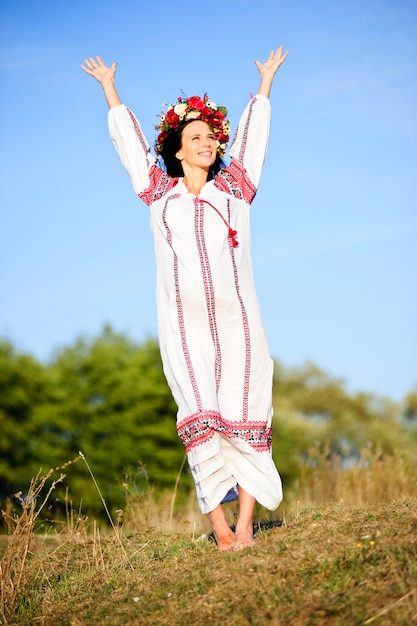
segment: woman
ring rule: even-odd
[[[178,407],[177,431],[186,449],[201,512],[208,514],[219,550],[240,550],[254,545],[252,523],[256,500],[271,510],[277,508],[282,499],[281,481],[271,457],[272,393],[273,368],[253,281],[250,248],[249,208],[256,192],[267,147],[270,115],[269,95],[275,74],[286,57],[281,47],[271,53],[265,63],[255,62],[261,78],[258,94],[251,99],[242,116],[230,150],[230,167],[221,167],[229,130],[227,111],[204,96],[181,97],[161,115],[155,152],[164,160],[165,168],[159,167],[133,113],[122,104],[115,87],[116,62],[107,68],[100,57],[86,59],[81,68],[101,83],[109,108],[110,135],[137,194],[150,208],[156,255],[158,330],[164,372]],[[234,533],[228,526],[221,503],[233,489],[239,493],[239,516]]]

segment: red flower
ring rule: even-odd
[[[193,96],[187,99],[188,107],[201,111],[205,108],[205,106],[203,102],[199,96]]]
[[[177,99],[177,103],[181,105],[182,119],[188,119],[186,114],[193,113],[189,119],[197,119],[206,122],[210,127],[216,138],[222,145],[218,147],[218,154],[223,157],[225,150],[225,145],[230,138],[224,131],[225,124],[229,125],[227,118],[227,108],[219,106],[216,111],[213,107],[216,106],[205,93],[203,97],[195,96],[188,97],[180,95]],[[170,105],[165,115],[161,112],[160,117],[160,124],[155,126],[155,130],[160,130],[156,144],[156,152],[161,154],[163,144],[170,130],[178,127],[180,123],[180,117],[175,111],[175,105]]]
[[[162,131],[158,136],[156,141],[157,145],[162,145],[165,141],[168,135],[169,134],[165,131]]]
[[[224,133],[218,133],[216,137],[216,139],[222,143],[227,143],[229,140],[229,135],[225,135]]]
[[[224,120],[224,116],[220,113],[216,111],[214,112],[213,112],[209,119],[212,126],[212,127],[221,128],[222,125]]]
[[[178,126],[179,121],[179,117],[174,111],[174,109],[169,109],[166,114],[166,121],[171,127],[175,127]]]

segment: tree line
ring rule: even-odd
[[[93,339],[77,339],[73,345],[61,348],[48,363],[42,363],[29,354],[21,353],[7,340],[0,340],[0,506],[4,508],[6,500],[25,488],[41,468],[46,471],[78,458],[80,450],[86,458],[109,506],[123,508],[127,484],[133,484],[138,491],[152,487],[161,492],[172,489],[184,458],[184,449],[177,435],[175,425],[176,407],[164,377],[157,341],[151,339],[140,344],[107,326]],[[286,368],[276,361],[274,379],[274,426],[273,455],[287,489],[296,484],[302,464],[309,462],[309,449],[319,441],[328,455],[353,459],[372,441],[382,453],[394,454],[396,449],[417,445],[417,389],[411,391],[401,404],[366,393],[348,394],[341,381],[333,379],[311,362],[297,368]],[[75,506],[100,516],[101,506],[86,464],[78,461],[66,468],[66,483]],[[180,483],[180,494],[186,495],[194,486],[185,468]],[[56,509],[63,506],[65,484],[56,489]]]

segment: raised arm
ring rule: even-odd
[[[99,82],[103,89],[106,100],[110,109],[122,104],[122,103],[115,87],[115,76],[117,63],[113,62],[111,66],[107,67],[99,56],[97,56],[95,61],[93,57],[91,57],[84,60],[85,65],[80,66],[86,73],[94,77]]]
[[[276,51],[272,50],[265,63],[255,62],[261,77],[261,81],[258,93],[248,104],[242,115],[232,144],[229,150],[229,155],[234,161],[238,161],[244,168],[252,184],[257,188],[260,178],[263,164],[267,149],[269,134],[271,106],[269,100],[269,96],[274,77],[278,69],[287,57],[287,52],[282,53],[282,45]]]
[[[261,81],[258,93],[268,98],[270,94],[271,87],[274,79],[275,74],[286,58],[288,54],[288,51],[282,54],[282,44],[276,51],[272,50],[266,62],[262,64],[258,61],[255,62],[261,77]]]
[[[156,163],[155,157],[150,154],[150,147],[146,138],[143,134],[139,122],[134,115],[121,101],[115,87],[116,61],[108,68],[98,55],[95,60],[93,57],[86,58],[81,68],[88,74],[94,77],[102,87],[109,107],[108,118],[110,137],[131,180],[135,192],[142,197],[143,192],[149,188],[151,184],[150,172]]]

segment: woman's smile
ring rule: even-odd
[[[217,141],[215,136],[210,127],[207,123],[200,120],[195,120],[183,129],[181,147],[175,156],[184,163],[191,166],[195,165],[199,165],[205,168],[210,167],[215,161],[217,153]]]

